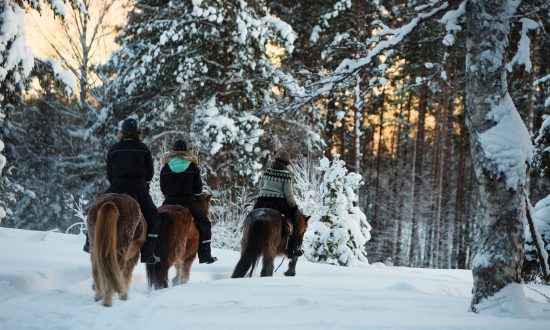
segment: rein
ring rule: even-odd
[[[285,258],[284,256],[281,262],[277,268],[276,268],[274,272],[276,273],[277,271],[283,263],[285,259]]]

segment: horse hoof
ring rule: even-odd
[[[297,273],[293,270],[289,270],[285,272],[284,275],[287,276],[295,276],[296,274]]]

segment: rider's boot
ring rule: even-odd
[[[205,263],[209,264],[213,263],[217,261],[217,257],[213,257],[211,254],[211,242],[209,239],[208,241],[204,241],[199,245],[198,254],[199,259],[199,263]]]
[[[160,261],[160,258],[156,256],[154,254],[156,242],[156,235],[149,234],[146,240],[141,249],[141,262],[143,263],[150,264],[154,264]]]

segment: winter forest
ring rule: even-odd
[[[281,147],[289,151],[298,207],[310,220],[304,240],[305,260],[349,267],[364,263],[421,268],[472,270],[474,283],[470,311],[479,312],[478,305],[512,283],[548,284],[550,241],[550,1],[540,0],[259,0],[0,0],[0,227],[83,234],[88,206],[108,187],[104,161],[109,147],[116,142],[121,123],[130,116],[140,122],[144,142],[154,154],[156,175],[149,190],[157,206],[163,202],[157,181],[163,158],[178,137],[190,141],[199,158],[202,177],[213,197],[210,212],[214,248],[239,251],[242,222],[256,201],[258,179]]]

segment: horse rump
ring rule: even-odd
[[[183,263],[192,263],[197,250],[187,246],[189,241],[193,239],[191,236],[197,236],[196,241],[198,245],[198,231],[194,224],[192,216],[189,210],[179,205],[164,205],[159,208],[159,214],[161,218],[159,232],[155,250],[155,254],[161,258],[160,262],[146,266],[147,281],[149,286],[155,289],[168,288],[168,273],[171,266],[175,265],[179,269]],[[190,265],[186,269],[188,273]]]
[[[254,270],[258,263],[259,259],[263,252],[264,247],[264,243],[268,236],[269,226],[265,223],[261,213],[263,209],[255,209],[246,218],[244,224],[244,231],[241,243],[242,249],[240,258],[233,271],[232,278],[236,278],[251,277]]]
[[[139,249],[145,240],[146,230],[146,224],[137,202],[128,195],[122,194],[107,193],[100,196],[92,203],[88,212],[87,221],[91,245],[90,250],[95,291],[95,301],[103,300],[103,306],[112,306],[112,294],[117,292],[122,300],[128,300],[128,290],[131,279],[132,271],[139,259]]]

